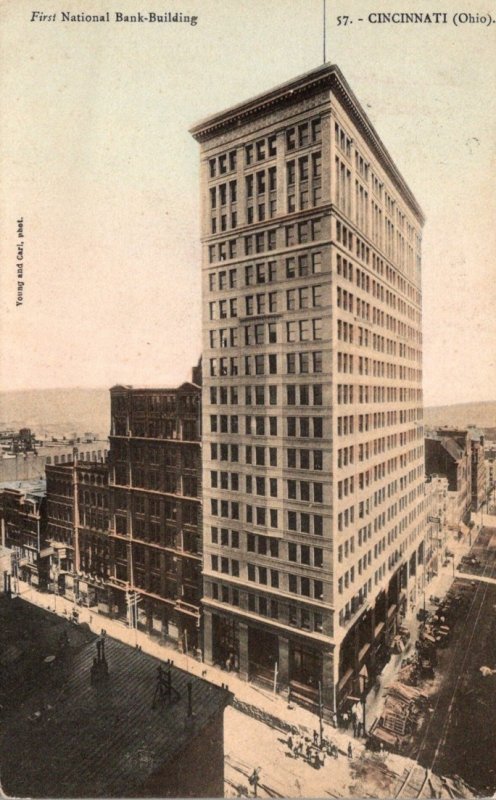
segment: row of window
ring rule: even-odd
[[[323,627],[322,613],[290,605],[289,607],[275,599],[251,593],[241,592],[242,602],[246,601],[248,610],[261,616],[280,620],[294,627],[309,631],[322,632]],[[240,592],[237,588],[221,584],[213,583],[211,589],[213,599],[236,607],[240,607]]]
[[[319,482],[287,480],[287,498],[308,502],[323,503],[323,485]],[[278,479],[248,474],[244,478],[244,491],[248,494],[254,493],[258,496],[265,496],[278,497]],[[210,470],[211,487],[234,491],[240,491],[240,473],[234,472]]]
[[[297,257],[292,257],[285,259],[285,278],[305,277],[321,272],[322,263],[321,252],[305,253]],[[265,262],[259,262],[255,264],[249,264],[244,267],[244,280],[246,286],[270,283],[277,280],[277,260]],[[209,291],[222,291],[237,288],[238,283],[236,267],[228,270],[220,270],[209,274]]]

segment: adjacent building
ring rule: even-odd
[[[177,388],[151,390],[118,385],[111,389],[111,436],[108,462],[85,460],[74,447],[71,463],[47,466],[47,543],[42,555],[48,559],[49,589],[90,606],[97,606],[100,611],[127,619],[130,625],[176,640],[186,650],[200,649],[200,618],[202,551],[200,385],[186,383]],[[201,365],[193,373],[201,382]]]
[[[338,67],[326,65],[205,120],[191,128],[201,149],[203,344],[204,654],[208,662],[230,663],[243,677],[274,682],[315,701],[320,690],[326,706],[333,707],[367,688],[367,678],[382,666],[410,585],[414,586],[424,561],[424,457],[422,392],[421,209]]]
[[[461,529],[465,532],[466,524],[469,520],[472,501],[472,471],[471,440],[467,430],[440,428],[425,439],[425,470],[428,477],[434,475],[444,475],[448,481],[447,504],[447,526],[452,529]]]
[[[496,485],[496,442],[492,441],[486,443],[484,458],[485,458],[486,474],[486,492],[488,499],[493,504],[495,499],[494,492]]]
[[[487,491],[486,485],[485,441],[483,432],[473,427],[469,427],[471,460],[471,508],[472,512],[476,512],[480,510],[482,505],[486,500]]]
[[[448,507],[449,503],[448,480],[446,476],[440,475],[431,475],[426,479],[425,492],[426,527],[425,546],[425,577],[424,586],[438,573],[441,565],[446,556],[446,547],[448,531],[447,523],[449,515]]]
[[[46,566],[40,557],[46,541],[46,483],[44,479],[0,483],[0,545],[10,551],[12,555],[11,572],[14,577],[40,588],[46,588],[47,580]]]
[[[43,478],[46,466],[63,464],[72,462],[74,447],[78,450],[79,457],[88,461],[105,461],[108,453],[108,440],[97,439],[93,434],[88,433],[81,437],[73,437],[65,439],[58,439],[54,438],[41,440],[36,439],[29,429],[21,429],[18,434],[8,432],[0,433],[0,445],[2,449],[0,460],[0,481],[6,481],[33,480]]]
[[[185,383],[178,388],[164,389],[141,389],[118,385],[111,389],[110,482],[110,584],[113,604],[123,613],[131,605],[136,624],[175,640],[186,650],[200,647],[200,606],[202,586],[201,423],[201,387],[194,383]]]

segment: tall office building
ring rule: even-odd
[[[420,256],[423,213],[338,67],[326,65],[195,125],[191,132],[201,146],[203,349],[204,650],[206,661],[227,662],[244,677],[274,680],[313,700],[320,690],[327,708],[365,691],[364,681],[381,667],[407,597],[415,597],[424,554],[421,296]]]

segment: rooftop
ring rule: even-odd
[[[5,489],[9,490],[13,490],[27,496],[39,498],[46,496],[46,479],[42,478],[33,478],[31,479],[1,482],[0,485],[0,491]]]
[[[247,120],[269,112],[282,103],[295,102],[316,91],[331,90],[338,96],[349,114],[395,185],[407,201],[411,209],[422,225],[426,221],[422,210],[384,145],[366,113],[337,65],[327,63],[260,94],[200,121],[190,128],[190,132],[197,141],[201,142],[219,134],[223,129],[234,128]]]
[[[0,601],[0,662],[3,677],[0,694],[5,724],[0,739],[0,770],[3,792],[20,797],[114,797],[139,796],[147,780],[162,766],[167,763],[230,702],[230,693],[175,667],[171,667],[171,684],[178,694],[171,703],[164,699],[152,707],[157,681],[158,664],[168,671],[164,663],[109,637],[105,638],[105,653],[109,671],[108,678],[91,684],[90,672],[96,653],[96,637],[83,626],[75,626],[23,601]],[[188,716],[188,683],[191,683],[193,715]],[[69,645],[61,653],[60,640],[67,634]]]

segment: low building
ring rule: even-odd
[[[79,460],[76,448],[71,463],[46,467],[47,481],[47,537],[49,548],[43,552],[50,558],[50,582],[52,590],[90,605],[101,605],[104,611],[108,611],[108,590],[105,583],[108,577],[109,549],[108,535],[109,527],[108,464],[95,461]]]
[[[447,526],[452,529],[457,529],[469,520],[472,497],[471,456],[471,444],[468,432],[454,429],[442,428],[425,439],[425,468],[427,476],[438,475],[446,477],[448,481],[446,520]]]
[[[36,440],[31,450],[13,450],[11,445],[6,446],[5,440],[3,443],[6,447],[0,459],[0,481],[13,481],[37,479],[44,476],[46,466],[70,463],[73,459],[74,448],[78,449],[79,457],[87,461],[105,461],[108,454],[109,445],[108,440],[95,438],[91,433],[82,437],[73,437],[66,439]]]
[[[428,477],[425,484],[426,522],[425,553],[425,584],[429,583],[432,578],[438,573],[440,565],[446,554],[446,545],[448,529],[447,525],[448,515],[448,479],[444,476],[435,474]]]
[[[0,701],[7,734],[0,737],[0,770],[5,796],[38,798],[59,797],[223,797],[224,741],[223,724],[224,710],[233,698],[229,692],[108,637],[98,637],[19,599],[0,603],[0,648],[3,656]]]
[[[42,480],[7,482],[0,484],[0,510],[1,544],[13,551],[12,570],[13,576],[40,588],[45,588],[47,581],[47,574],[40,556],[46,541],[46,482]]]

